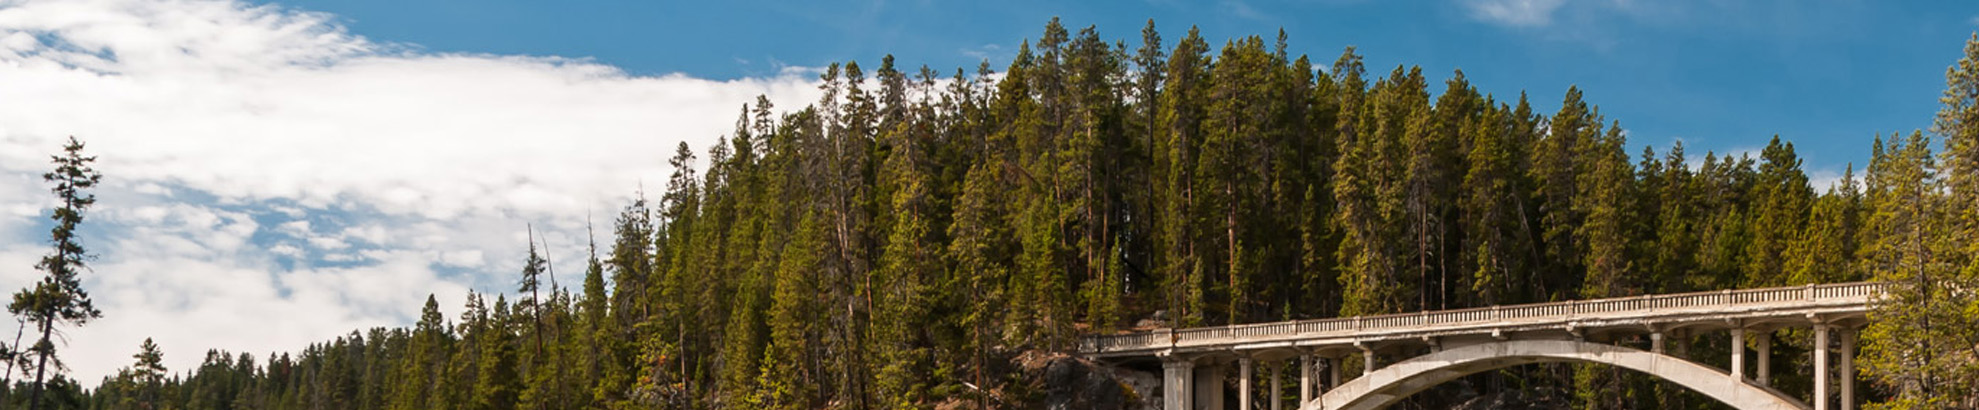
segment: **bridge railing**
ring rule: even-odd
[[[1253,340],[1299,336],[1349,335],[1363,332],[1431,327],[1472,323],[1558,319],[1626,313],[1640,315],[1663,311],[1710,308],[1718,309],[1740,305],[1864,298],[1880,291],[1883,285],[1869,282],[1855,282],[1785,287],[1714,291],[1555,302],[1437,311],[1177,329],[1163,329],[1117,334],[1088,336],[1081,341],[1081,352],[1092,353],[1145,350],[1210,344],[1239,340]]]

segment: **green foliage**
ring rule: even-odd
[[[83,155],[84,144],[72,136],[63,147],[63,154],[51,156],[56,169],[43,175],[44,181],[54,184],[51,191],[60,203],[49,216],[54,222],[49,241],[54,250],[37,261],[35,268],[47,274],[43,278],[14,293],[7,308],[21,323],[32,325],[39,338],[28,348],[0,346],[0,351],[8,351],[9,370],[17,363],[23,375],[33,374],[34,380],[29,389],[27,409],[40,409],[52,403],[42,401],[45,383],[50,372],[59,377],[64,367],[57,357],[54,337],[58,326],[81,326],[102,316],[82,286],[81,273],[87,269],[87,261],[92,258],[81,245],[78,229],[88,208],[95,203],[95,196],[87,191],[101,181],[102,175],[89,166],[96,157]],[[57,389],[51,401],[58,402],[66,392]]]
[[[1947,87],[1932,131],[1944,139],[1944,153],[1932,154],[1929,139],[1919,132],[1903,138],[1878,139],[1868,171],[1866,201],[1871,212],[1865,227],[1862,262],[1873,279],[1891,284],[1893,288],[1871,313],[1871,323],[1864,330],[1863,362],[1865,373],[1893,392],[1891,399],[1876,408],[1904,409],[1979,408],[1979,330],[1979,296],[1971,290],[1979,288],[1979,248],[1972,239],[1979,230],[1979,194],[1974,173],[1979,171],[1979,111],[1974,102],[1979,96],[1979,34],[1966,43],[1964,57],[1946,71]]]
[[[1484,94],[1458,71],[1435,94],[1420,67],[1400,66],[1371,78],[1353,47],[1323,68],[1289,51],[1286,36],[1235,38],[1214,49],[1194,28],[1169,47],[1150,21],[1137,48],[1104,39],[1093,26],[1072,31],[1055,19],[997,75],[987,63],[939,82],[933,69],[903,70],[886,56],[868,78],[857,62],[830,65],[819,79],[820,101],[778,114],[763,97],[741,109],[734,132],[699,153],[682,142],[671,153],[672,174],[657,202],[639,195],[618,214],[603,255],[593,244],[579,294],[540,280],[550,270],[532,238],[515,291],[493,297],[471,293],[457,321],[447,324],[431,297],[410,329],[370,329],[259,362],[217,351],[184,378],[165,378],[153,355],[83,397],[107,408],[370,409],[810,409],[1028,408],[1035,388],[1012,359],[1025,352],[1070,350],[1079,335],[1153,326],[1179,327],[1473,307],[1594,297],[1873,279],[1896,285],[1864,332],[1862,362],[1886,408],[1972,407],[1979,381],[1979,299],[1967,290],[1979,283],[1979,125],[1979,36],[1948,75],[1948,89],[1932,135],[1945,141],[1937,154],[1924,133],[1878,142],[1859,184],[1852,169],[1835,187],[1812,187],[1792,144],[1776,137],[1756,158],[1645,147],[1632,161],[1625,131],[1570,87],[1554,112]],[[1412,397],[1406,408],[1443,408],[1479,385],[1569,392],[1587,408],[1699,408],[1711,400],[1640,375],[1600,366],[1543,365],[1470,376]],[[86,259],[73,234],[96,178],[73,140],[68,156],[58,157],[56,252],[39,266],[53,278],[17,296],[15,312],[41,333],[95,317],[84,296],[52,311],[43,294],[67,293]],[[1712,335],[1672,339],[1705,355],[1733,348]],[[1805,332],[1779,332],[1782,357],[1810,348]],[[1806,395],[1807,380],[1782,373],[1776,388]],[[69,394],[59,375],[47,385],[53,399]]]
[[[822,329],[817,328],[816,323],[820,316],[814,299],[818,276],[815,267],[825,256],[820,251],[825,240],[821,219],[808,212],[799,224],[793,238],[782,249],[782,263],[777,272],[770,317],[770,339],[759,370],[760,378],[757,383],[761,390],[759,397],[741,397],[751,404],[769,409],[800,409],[812,407],[818,402],[817,382],[823,380],[815,374],[817,359],[808,348],[821,338]]]
[[[488,337],[480,341],[476,361],[478,365],[476,381],[472,388],[471,403],[467,408],[477,410],[515,409],[521,384],[517,359],[517,340],[512,328],[514,327],[513,316],[504,296],[498,296],[484,329]]]

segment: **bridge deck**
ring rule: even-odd
[[[1081,353],[1094,357],[1148,356],[1162,354],[1266,349],[1281,347],[1319,347],[1455,336],[1491,336],[1524,331],[1594,330],[1628,327],[1647,332],[1649,326],[1712,325],[1728,327],[1732,321],[1741,321],[1745,327],[1770,320],[1801,322],[1861,316],[1883,286],[1872,282],[1847,283],[1686,293],[1542,303],[1440,311],[1161,330],[1087,336],[1080,342]]]

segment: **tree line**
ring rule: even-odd
[[[999,73],[986,62],[972,71],[903,70],[889,55],[870,71],[853,61],[824,69],[819,102],[783,112],[763,98],[741,109],[734,131],[702,153],[682,143],[669,161],[675,170],[657,199],[639,195],[611,224],[610,244],[594,244],[579,288],[540,283],[546,265],[532,240],[515,292],[469,295],[463,314],[449,321],[430,296],[416,326],[356,332],[300,351],[263,357],[210,351],[201,367],[167,377],[148,341],[134,366],[89,391],[55,388],[77,408],[324,409],[831,408],[848,409],[1027,408],[1042,391],[1012,360],[1026,352],[1069,352],[1080,335],[1151,326],[1183,327],[1402,312],[1673,292],[1868,280],[1896,284],[1864,332],[1863,368],[1870,397],[1888,408],[1974,408],[1979,400],[1979,240],[1979,36],[1948,72],[1944,106],[1930,130],[1874,136],[1871,159],[1859,177],[1853,166],[1833,186],[1812,186],[1792,143],[1775,137],[1756,156],[1687,152],[1682,143],[1631,153],[1625,129],[1571,87],[1553,113],[1538,112],[1525,96],[1482,95],[1459,70],[1434,86],[1418,66],[1371,73],[1351,46],[1327,65],[1289,54],[1286,36],[1234,38],[1215,48],[1194,29],[1170,46],[1149,21],[1137,45],[1103,39],[1092,26],[1073,32],[1054,20]],[[1464,378],[1415,396],[1406,407],[1445,408],[1484,388],[1564,391],[1578,408],[1716,408],[1712,400],[1644,376],[1598,365],[1532,365]],[[1780,330],[1775,387],[1805,397],[1810,389],[1807,331]],[[1732,345],[1725,334],[1678,336],[1698,360],[1722,362]]]

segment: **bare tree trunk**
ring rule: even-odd
[[[31,410],[38,410],[42,407],[40,398],[42,393],[48,358],[53,351],[40,348],[44,345],[48,345],[52,348],[50,337],[52,330],[52,318],[44,318],[40,326],[43,335],[35,347],[40,351],[36,369],[36,381],[31,390],[29,408]]]
[[[17,362],[19,351],[11,353],[17,357],[7,357],[7,369],[5,373],[0,375],[0,402],[5,402],[4,400],[11,395],[11,390],[12,382],[11,378]],[[20,349],[20,339],[24,333],[26,322],[18,322],[19,324],[13,344],[9,345],[13,349]]]

